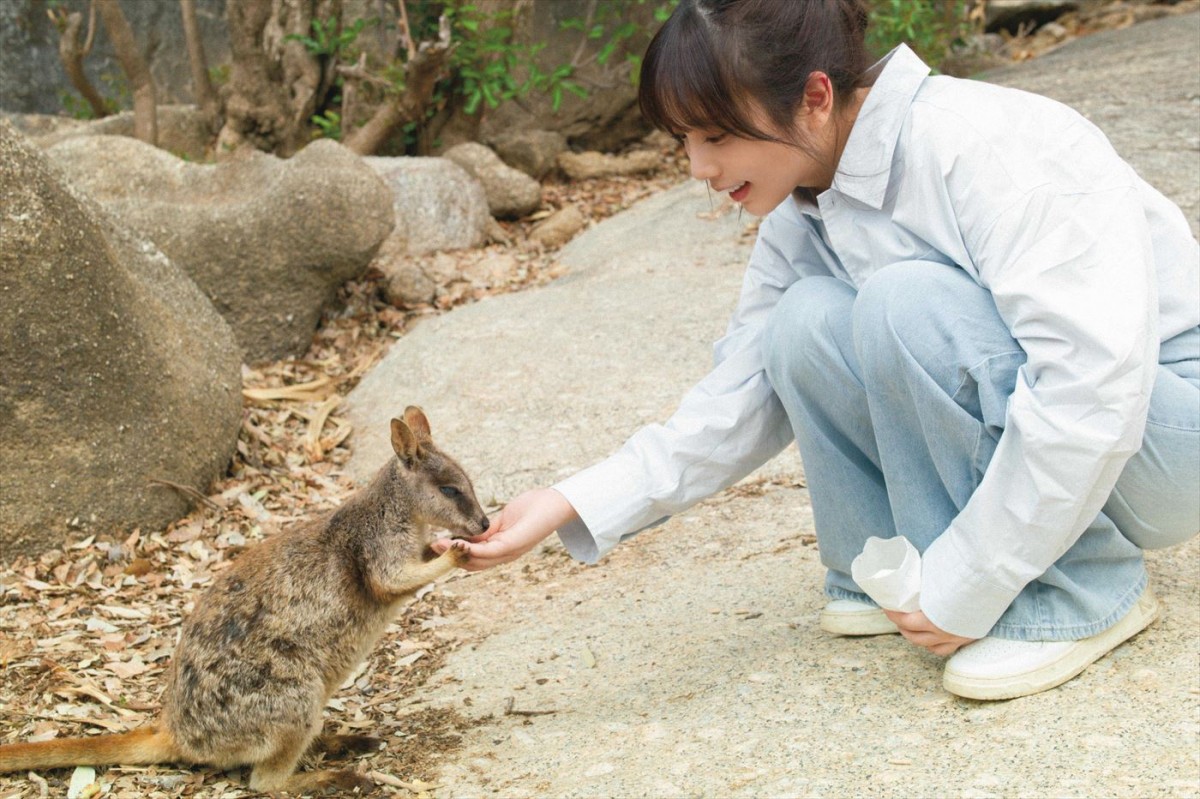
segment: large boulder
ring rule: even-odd
[[[240,358],[232,331],[193,282],[150,243],[137,239],[89,199],[73,192],[41,151],[0,120],[0,395],[0,438],[6,451],[0,461],[0,558],[58,546],[71,529],[98,532],[136,527],[159,528],[188,511],[186,497],[158,480],[202,491],[225,469],[233,453],[241,417]]]
[[[212,150],[216,137],[198,108],[191,105],[161,105],[156,110],[157,147],[187,160],[199,162],[212,160]],[[111,135],[135,137],[134,116],[133,111],[125,111],[105,118],[83,122],[64,117],[48,118],[62,120],[56,124],[48,123],[45,115],[30,115],[27,119],[21,115],[13,115],[13,125],[40,146],[47,149],[67,139],[82,136]]]
[[[567,150],[568,145],[565,136],[555,131],[539,130],[519,130],[500,133],[489,143],[504,162],[534,178],[540,180],[555,168],[558,155]]]
[[[391,191],[395,224],[394,229],[379,251],[380,260],[447,250],[475,248],[484,242],[491,217],[485,192],[481,184],[455,163],[442,158],[418,157],[368,157],[363,159],[384,181]]]
[[[75,185],[87,192],[142,236],[151,240],[192,277],[230,324],[248,360],[276,359],[305,353],[324,307],[334,298],[339,285],[362,274],[392,227],[392,198],[387,187],[359,157],[332,140],[318,140],[288,160],[258,153],[244,159],[215,165],[189,163],[135,139],[113,136],[70,138],[47,151]]]
[[[442,156],[457,164],[479,181],[484,188],[491,214],[498,218],[510,219],[523,217],[536,211],[541,205],[541,184],[529,175],[507,164],[487,146],[474,142],[466,142],[448,149]]]
[[[420,257],[447,251],[471,249],[481,246],[487,240],[489,225],[494,225],[484,187],[460,166],[445,158],[413,157],[369,157],[364,159],[383,179],[391,191],[396,224],[392,233],[380,248],[371,266],[384,275],[385,293],[390,303],[402,306],[422,304],[433,300],[439,286],[455,278],[439,268],[429,268],[437,259]]]

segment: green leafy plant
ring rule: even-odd
[[[867,45],[870,50],[881,55],[903,42],[907,44],[935,69],[949,53],[953,45],[962,42],[977,26],[968,12],[974,0],[868,0],[870,23],[867,32]]]
[[[585,42],[595,42],[596,50],[590,59],[601,66],[609,65],[614,54],[628,41],[639,36],[648,38],[652,32],[631,19],[635,8],[655,3],[651,15],[655,27],[666,21],[680,0],[601,0],[592,7],[592,14],[584,19],[575,18],[562,21],[559,29],[577,31],[585,37]],[[628,52],[625,57],[630,82],[636,86],[639,77],[642,57],[640,52]],[[583,47],[574,60],[579,62]],[[585,90],[580,96],[586,96]]]
[[[285,41],[300,41],[311,55],[337,59],[353,48],[355,42],[364,29],[378,23],[377,19],[358,19],[348,26],[343,27],[340,20],[335,17],[324,21],[317,19],[312,20],[310,37],[292,33],[284,37]]]
[[[316,136],[349,140],[362,122],[357,110],[406,95],[408,66],[421,44],[437,41],[443,18],[448,28],[451,47],[446,64],[447,74],[438,81],[417,122],[407,122],[399,129],[406,152],[428,148],[443,124],[455,114],[475,115],[535,92],[548,97],[553,110],[558,111],[569,94],[586,99],[590,91],[578,76],[581,67],[599,65],[606,76],[636,83],[641,61],[639,38],[648,39],[653,27],[665,20],[679,0],[598,0],[585,4],[586,18],[565,20],[559,27],[580,37],[574,56],[564,63],[546,63],[544,42],[525,43],[515,35],[517,10],[529,7],[518,3],[490,12],[475,0],[389,0],[396,15],[385,20],[338,17],[314,20],[307,35],[291,34],[284,39],[301,43],[309,54],[322,60],[332,80],[331,91],[310,119]],[[398,37],[401,46],[390,57],[360,46],[359,39],[364,30],[382,24],[381,37]]]
[[[336,111],[331,109],[327,109],[320,114],[314,115],[311,120],[318,130],[317,138],[328,138],[341,141],[342,135],[342,122],[341,115]]]

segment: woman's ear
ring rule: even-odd
[[[826,73],[815,71],[809,75],[804,88],[803,100],[800,106],[799,113],[802,118],[806,118],[810,125],[813,121],[823,121],[831,115],[834,107],[834,92],[831,81]]]

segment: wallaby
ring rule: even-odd
[[[465,561],[465,550],[458,544],[435,558],[430,547],[429,526],[444,527],[455,537],[476,536],[490,526],[464,470],[432,443],[428,421],[420,408],[412,406],[391,423],[391,443],[396,454],[367,486],[334,511],[305,521],[244,552],[204,593],[185,622],[167,676],[160,717],[152,724],[126,733],[0,746],[0,772],[84,765],[186,763],[229,768],[251,765],[249,786],[252,790],[298,792],[323,788],[371,788],[371,780],[351,770],[295,771],[308,749],[338,753],[379,743],[363,736],[321,736],[322,711],[330,697],[372,649],[407,596]]]

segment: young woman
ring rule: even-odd
[[[515,560],[556,529],[573,556],[592,563],[620,541],[744,477],[795,438],[805,464],[830,602],[820,618],[822,629],[842,635],[893,633],[948,659],[943,684],[952,693],[986,700],[1020,696],[1059,685],[1154,620],[1159,608],[1148,585],[1141,551],[1180,543],[1200,532],[1200,249],[1179,209],[1137,176],[1096,128],[1071,109],[1045,98],[988,84],[936,76],[904,45],[870,67],[863,45],[867,17],[860,0],[682,0],[644,57],[640,100],[645,117],[684,142],[694,176],[764,218],[738,307],[716,351],[716,365],[667,422],[638,431],[614,456],[560,483],[515,498],[470,548],[470,569]],[[922,552],[921,611],[884,614],[853,583],[849,566],[869,536],[905,536]]]

